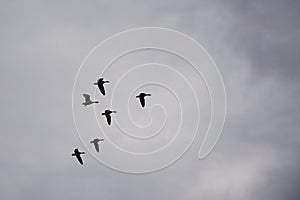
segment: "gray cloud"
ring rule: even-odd
[[[94,198],[111,199],[225,199],[256,199],[260,200],[299,199],[299,146],[300,142],[299,129],[299,66],[299,3],[295,1],[187,1],[183,2],[163,1],[47,1],[4,1],[0,2],[1,41],[0,56],[2,63],[0,70],[1,107],[0,195],[0,199],[90,199]],[[70,155],[74,147],[83,148],[77,136],[72,118],[71,95],[75,75],[82,60],[95,45],[110,35],[126,29],[141,26],[159,26],[171,28],[184,32],[193,37],[205,46],[219,66],[226,85],[228,100],[228,116],[222,137],[213,152],[207,159],[200,161],[196,159],[200,142],[199,138],[188,152],[174,165],[160,172],[140,176],[124,174],[113,171],[101,165],[87,154],[84,158],[86,163],[84,167],[78,166]]]

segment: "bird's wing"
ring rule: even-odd
[[[145,98],[140,98],[140,102],[143,108],[145,105]]]
[[[90,95],[86,94],[83,94],[83,96],[85,100],[85,102],[90,102],[91,100],[90,99]]]
[[[98,153],[99,151],[99,143],[94,143],[95,148]]]
[[[102,94],[103,95],[105,95],[105,90],[103,84],[99,84],[98,86],[100,91]]]
[[[106,115],[108,125],[112,124],[111,123],[111,116],[110,115]]]
[[[81,157],[80,154],[76,154],[76,158],[77,158],[81,165],[83,165],[83,162]]]

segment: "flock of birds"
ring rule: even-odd
[[[97,82],[93,84],[96,85],[97,85],[101,94],[104,96],[106,95],[104,84],[109,83],[109,81],[105,80],[103,79],[105,78],[101,78],[97,80]],[[83,94],[84,99],[85,101],[81,104],[86,107],[93,104],[99,103],[99,101],[92,101],[89,94]],[[110,125],[112,120],[111,114],[116,113],[118,112],[116,111],[114,111],[107,109],[100,115],[104,115],[106,118],[107,124]],[[141,92],[140,94],[135,97],[138,98],[142,107],[144,108],[145,106],[145,97],[150,96],[152,95],[147,93]],[[104,139],[103,139],[96,138],[89,142],[94,145],[95,150],[99,153],[100,151],[100,147],[99,142],[104,141]],[[81,157],[82,154],[85,154],[85,152],[80,152],[77,147],[72,155],[73,156],[75,156],[81,165],[83,165],[83,161]]]

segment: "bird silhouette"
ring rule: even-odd
[[[104,141],[104,139],[95,138],[95,139],[89,142],[92,144],[94,144],[95,149],[98,153],[99,152],[99,148],[100,150],[99,145],[99,141]]]
[[[118,113],[116,111],[112,111],[108,109],[106,110],[101,114],[104,115],[106,117],[108,125],[112,124],[111,123],[111,114],[114,113]]]
[[[103,96],[105,96],[105,90],[104,85],[105,83],[109,83],[109,81],[105,81],[104,78],[101,78],[96,81],[98,82],[93,84],[96,85],[97,85],[99,89]]]
[[[90,99],[90,95],[87,94],[83,94],[83,96],[85,100],[86,101],[81,104],[85,106],[85,107],[92,104],[96,103],[100,103],[97,101],[93,101]]]
[[[147,96],[151,96],[151,94],[147,94],[142,92],[143,93],[141,93],[137,96],[135,97],[138,98],[139,98],[140,102],[142,107],[145,107],[145,97]]]
[[[72,156],[76,156],[76,157],[81,165],[83,165],[83,160],[82,162],[81,154],[85,154],[85,152],[80,152],[77,148],[75,149],[74,150],[74,154],[73,152]]]

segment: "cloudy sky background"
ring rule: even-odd
[[[234,199],[279,200],[283,199],[292,200],[300,199],[300,175],[299,166],[300,134],[299,112],[300,100],[299,68],[300,32],[299,22],[300,14],[300,4],[295,1],[216,1],[146,1],[1,1],[0,8],[1,38],[0,56],[1,60],[0,77],[1,98],[0,155],[0,199],[112,199],[179,199],[196,200],[200,199],[219,200]],[[211,155],[203,161],[196,160],[199,147],[196,143],[180,160],[170,167],[159,172],[145,175],[132,175],[116,172],[101,165],[88,154],[84,158],[87,165],[79,166],[70,155],[75,145],[83,149],[76,132],[72,116],[71,98],[74,79],[80,63],[94,46],[111,35],[127,29],[144,26],[158,26],[175,29],[190,35],[205,47],[218,65],[223,76],[227,91],[228,103],[228,114],[222,137]]]

